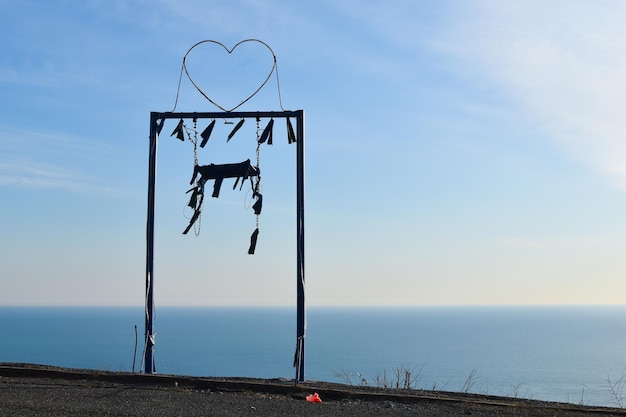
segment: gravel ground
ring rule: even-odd
[[[84,417],[109,416],[166,417],[209,417],[213,416],[262,417],[323,417],[327,416],[364,417],[410,416],[431,417],[457,416],[626,416],[626,411],[619,409],[580,406],[487,396],[413,391],[409,393],[357,388],[343,385],[308,382],[296,385],[292,382],[282,380],[216,379],[103,372],[30,366],[0,365],[0,417],[54,417],[61,416]],[[305,396],[318,391],[323,403],[307,403]]]

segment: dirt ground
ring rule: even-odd
[[[583,406],[479,395],[424,391],[400,391],[355,387],[338,384],[314,382],[296,383],[286,380],[267,380],[232,378],[201,378],[165,375],[153,375],[68,369],[32,365],[0,364],[0,417],[65,416],[84,417],[107,416],[168,417],[172,416],[191,417],[201,416],[274,417],[288,416],[317,417],[334,416],[357,417],[417,416],[424,417],[462,416],[626,416],[626,411],[621,409]],[[316,392],[320,395],[321,403],[308,402],[305,397]]]

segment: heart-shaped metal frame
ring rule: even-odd
[[[183,68],[190,81],[193,85],[207,100],[220,109],[225,112],[230,112],[238,108],[244,104],[257,94],[266,84],[275,70],[277,63],[276,57],[272,49],[265,43],[257,39],[246,39],[239,42],[229,49],[223,44],[217,41],[211,40],[204,40],[197,43],[190,48],[186,53],[183,59]],[[261,84],[255,91],[236,106],[230,109],[227,109],[223,107],[210,98],[194,81],[189,73],[186,64],[187,57],[192,50],[198,46],[205,43],[212,43],[221,46],[229,55],[240,45],[249,42],[255,42],[260,44],[267,48],[272,55],[273,60],[273,64],[271,69],[264,81]]]

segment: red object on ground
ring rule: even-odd
[[[306,400],[309,402],[321,403],[322,401],[318,393],[316,393],[306,396]]]

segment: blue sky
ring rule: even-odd
[[[212,2],[190,0],[114,1],[68,1],[0,0],[0,155],[1,305],[142,305],[144,286],[149,112],[173,109],[183,56],[194,43],[210,38],[229,47],[244,39],[257,38],[271,46],[277,56],[282,100],[286,109],[304,109],[306,119],[306,273],[308,305],[606,304],[626,302],[626,144],[625,133],[626,5],[618,1],[341,1],[295,2],[279,0]],[[168,120],[160,137],[157,193],[155,287],[156,305],[295,305],[295,146],[287,144],[284,124],[277,123],[274,146],[262,148],[261,163],[264,203],[257,254],[246,255],[249,237],[255,226],[247,192],[224,187],[220,198],[206,201],[199,236],[180,234],[187,224],[186,192],[193,167],[193,147],[168,136],[177,123]],[[272,62],[252,47],[229,56],[217,48],[195,49],[190,74],[218,103],[237,104],[262,80]],[[210,142],[199,154],[200,164],[236,162],[255,157],[255,125],[250,120],[228,145],[225,139],[231,127],[219,121]],[[183,77],[176,111],[218,111]],[[240,110],[280,110],[275,77]]]

